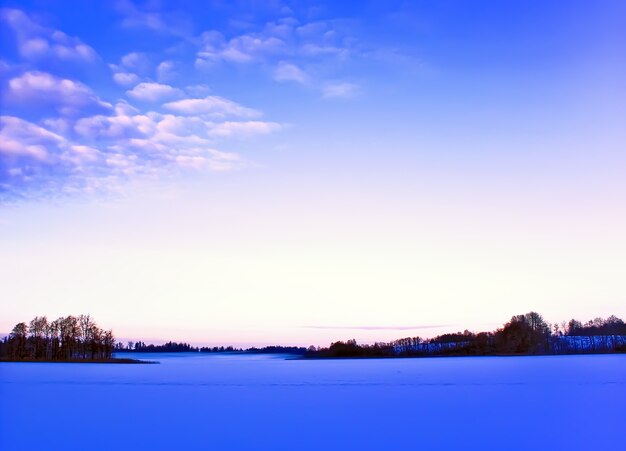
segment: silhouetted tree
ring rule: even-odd
[[[28,328],[27,323],[21,322],[16,325],[13,329],[10,335],[11,341],[10,352],[11,358],[16,359],[22,359],[27,356],[26,347]]]
[[[49,323],[45,316],[37,317],[30,321],[29,326],[25,323],[20,323],[15,326],[9,336],[3,342],[2,350],[6,349],[6,357],[2,352],[2,358],[9,358],[13,360],[73,360],[98,359],[105,360],[111,358],[115,342],[112,331],[102,331],[88,315],[82,315],[78,317],[70,316],[58,319]]]
[[[41,317],[35,317],[30,323],[29,331],[31,344],[33,348],[32,352],[35,359],[43,358],[45,353],[46,347],[46,343],[45,341],[47,332],[49,327],[47,318],[45,316]]]
[[[548,347],[548,343],[547,339],[550,334],[550,329],[548,325],[538,313],[531,312],[524,315],[516,315],[501,329],[496,332],[496,347],[499,352],[517,354],[528,354],[541,353],[546,351]]]

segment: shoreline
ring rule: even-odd
[[[158,361],[153,361],[125,358],[114,358],[110,359],[86,360],[81,359],[65,360],[45,360],[25,359],[21,360],[17,359],[0,359],[0,363],[54,363],[87,364],[158,364]]]
[[[550,357],[559,356],[600,355],[624,355],[624,352],[596,352],[594,353],[584,352],[578,353],[544,354],[505,354],[461,355],[409,355],[387,356],[305,356],[297,357],[287,360],[331,360],[372,359],[405,359],[458,358],[487,357]]]

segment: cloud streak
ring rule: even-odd
[[[191,98],[165,103],[163,107],[168,110],[184,115],[208,115],[216,117],[225,117],[229,116],[242,117],[257,117],[262,114],[258,111],[250,108],[244,107],[230,100],[217,96],[208,96],[204,98]]]
[[[323,98],[331,99],[332,98],[351,98],[357,95],[359,90],[359,86],[353,83],[343,82],[337,83],[330,83],[324,86],[322,90],[322,94]]]
[[[310,325],[306,326],[300,326],[303,328],[313,329],[328,330],[396,330],[400,331],[409,330],[429,329],[438,328],[449,327],[449,325],[425,325],[403,326],[388,326],[374,325],[352,326],[327,326]]]

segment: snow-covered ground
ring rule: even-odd
[[[153,449],[176,450],[200,449],[221,450],[330,450],[537,449],[554,450],[623,449],[626,418],[626,355],[613,355],[347,360],[286,360],[280,356],[202,355],[161,354],[134,356],[162,362],[158,365],[0,363],[0,450],[94,450]]]

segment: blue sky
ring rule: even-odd
[[[335,338],[386,339],[402,334],[432,334],[461,327],[490,328],[514,314],[536,309],[552,321],[612,314],[625,316],[626,293],[620,278],[626,268],[625,199],[626,33],[620,23],[626,12],[623,2],[386,2],[165,2],[3,1],[0,16],[0,128],[0,266],[4,296],[0,330],[35,314],[61,315],[88,312],[126,337],[175,338],[217,343],[229,341],[322,343]]]

